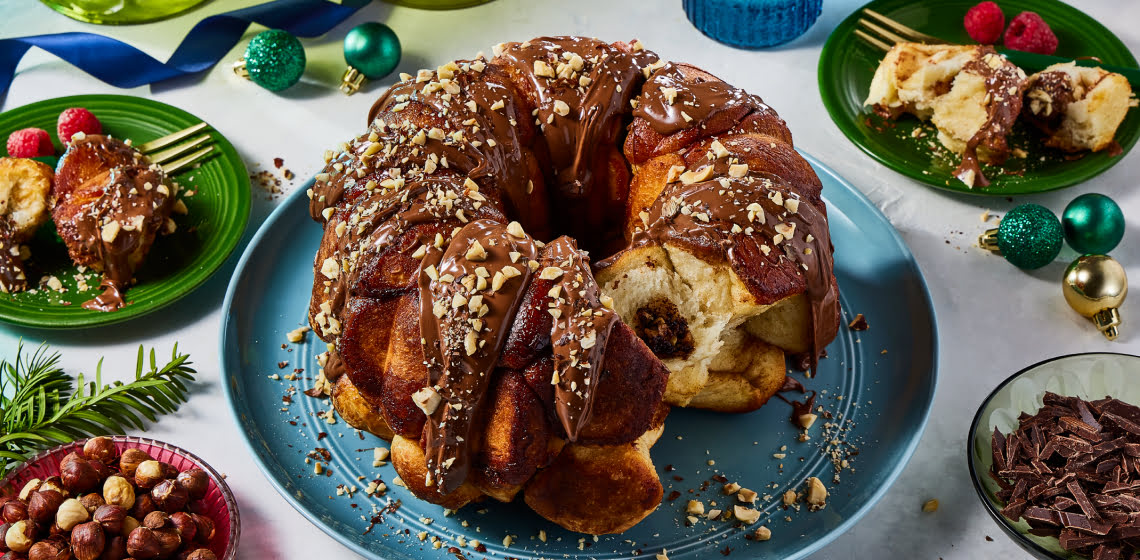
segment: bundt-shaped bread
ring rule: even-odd
[[[331,347],[322,364],[334,405],[350,424],[392,440],[392,462],[406,485],[418,497],[453,509],[486,496],[509,502],[521,492],[534,511],[567,529],[594,534],[625,531],[657,508],[663,491],[648,453],[663,429],[668,370],[662,361],[687,334],[706,374],[684,399],[670,395],[668,402],[725,410],[748,410],[760,405],[783,381],[783,350],[815,353],[833,338],[838,318],[829,241],[817,178],[792,148],[785,124],[761,102],[692,67],[666,65],[640,46],[573,37],[554,37],[496,46],[494,58],[454,62],[404,78],[374,104],[368,131],[328,155],[311,191],[310,215],[324,226],[309,313],[311,327]],[[652,299],[660,308],[639,303],[620,278],[656,267],[653,257],[672,272]],[[678,256],[700,262],[720,274],[686,285],[667,255],[677,247]],[[661,205],[673,200],[708,216],[700,224],[678,220]],[[740,292],[710,304],[747,306],[747,313],[708,310],[692,297],[721,297],[720,289]],[[599,271],[610,279],[599,284],[584,250],[614,257]],[[731,209],[746,199],[766,208],[763,215]],[[703,160],[714,143],[734,155]],[[684,181],[675,185],[673,174],[685,165]],[[637,226],[631,217],[649,216],[648,227]],[[751,218],[747,233],[731,226]],[[724,175],[733,195],[714,180]],[[678,81],[672,94],[663,79]]]

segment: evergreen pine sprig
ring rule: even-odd
[[[117,381],[104,385],[101,378],[102,358],[97,364],[94,381],[87,382],[82,373],[74,380],[59,367],[59,354],[42,345],[29,355],[20,342],[15,358],[0,360],[0,478],[38,451],[84,437],[125,432],[129,429],[143,429],[146,421],[155,422],[158,415],[175,411],[188,398],[188,384],[193,382],[195,373],[187,354],[180,354],[176,344],[169,362],[159,370],[154,349],[149,351],[149,370],[144,370],[144,348],[139,346],[135,379],[128,383]]]

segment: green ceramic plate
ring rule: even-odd
[[[179,229],[172,235],[158,237],[144,263],[135,276],[137,282],[126,293],[128,305],[114,312],[100,312],[83,309],[80,304],[98,295],[100,275],[89,270],[81,274],[68,258],[66,248],[49,220],[29,243],[33,255],[28,264],[31,284],[41,277],[56,276],[66,291],[60,293],[46,288],[12,295],[0,293],[0,320],[18,325],[51,328],[76,328],[117,323],[151,312],[175,301],[203,283],[225,260],[238,243],[248,219],[250,207],[250,183],[244,164],[232,145],[218,131],[210,130],[216,153],[196,168],[187,168],[172,177],[187,190],[183,198],[189,210],[188,215],[174,217]],[[113,95],[83,95],[46,100],[0,113],[0,139],[21,128],[36,127],[49,131],[61,156],[62,150],[55,133],[58,114],[69,107],[86,107],[103,123],[104,133],[142,143],[188,127],[203,120],[174,107],[144,98]],[[88,291],[79,290],[80,279],[85,279]],[[5,148],[0,147],[0,155],[7,155]]]
[[[1104,171],[1122,159],[1122,155],[1112,156],[1104,151],[1075,157],[1044,147],[1036,134],[1019,123],[1011,135],[1011,145],[1024,149],[1030,155],[1025,158],[1012,157],[1001,167],[986,166],[983,170],[992,183],[989,187],[971,189],[953,177],[952,172],[960,161],[956,155],[948,152],[936,141],[933,127],[908,116],[889,123],[863,107],[871,80],[883,53],[854,36],[860,9],[834,29],[822,51],[818,71],[819,86],[822,99],[831,117],[849,139],[873,158],[900,173],[929,185],[955,191],[989,195],[1025,194],[1046,191],[1080,183]],[[1137,61],[1123,43],[1105,27],[1077,9],[1056,0],[1002,0],[1000,4],[1008,21],[1024,10],[1037,12],[1053,29],[1059,40],[1058,57],[1097,56],[1105,63],[1135,68]],[[961,22],[966,12],[977,0],[937,0],[925,2],[906,0],[875,0],[865,6],[918,30],[957,43],[971,43]],[[1140,135],[1140,110],[1132,109],[1117,132],[1116,140],[1126,154]]]

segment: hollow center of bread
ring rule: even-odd
[[[635,332],[657,356],[663,359],[675,358],[686,359],[690,356],[694,348],[694,340],[687,322],[673,302],[663,297],[656,297],[636,311],[636,319]]]

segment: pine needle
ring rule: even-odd
[[[0,360],[0,477],[41,450],[81,438],[144,429],[147,422],[155,422],[159,415],[173,412],[188,398],[188,385],[193,382],[195,373],[187,354],[180,354],[175,344],[170,360],[160,370],[153,348],[149,353],[149,369],[144,369],[147,353],[139,346],[135,377],[129,384],[118,381],[104,385],[102,381],[102,360],[97,364],[94,380],[88,380],[81,374],[74,380],[59,367],[59,354],[42,345],[29,355],[20,341],[14,360]]]

